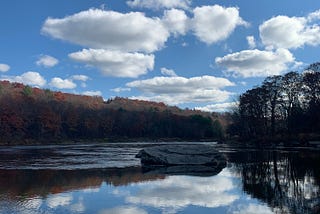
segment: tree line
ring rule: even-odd
[[[238,135],[243,140],[250,140],[254,139],[259,140],[299,140],[303,142],[308,139],[316,138],[320,138],[320,62],[309,65],[302,73],[294,71],[281,75],[277,75],[268,77],[263,81],[261,85],[253,88],[240,95],[238,107],[233,114],[233,124],[229,126],[228,131],[230,135]]]
[[[169,107],[166,109],[162,106],[161,111],[156,107],[155,103],[150,103],[150,107],[148,107],[148,102],[143,102],[144,106],[144,110],[134,110],[136,107],[129,108],[128,106],[117,106],[112,104],[112,100],[104,102],[102,98],[68,94],[35,88],[23,85],[19,83],[10,83],[6,81],[0,81],[0,144],[35,143],[48,143],[75,140],[95,140],[100,139],[107,140],[126,140],[142,138],[147,140],[170,139],[189,140],[212,139],[219,139],[223,137],[223,129],[219,121],[196,113],[187,115],[179,114],[172,112]]]

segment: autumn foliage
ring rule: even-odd
[[[176,107],[171,107],[161,103],[127,99],[119,97],[105,101],[101,97],[78,95],[52,91],[47,89],[32,88],[19,83],[11,83],[7,81],[0,81],[0,144],[42,143],[50,143],[55,142],[98,139],[113,140],[148,139],[156,140],[161,139],[177,139],[186,140],[217,139],[222,137],[222,127],[219,121],[223,121],[211,114],[193,110],[182,110]]]

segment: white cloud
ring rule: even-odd
[[[193,10],[194,16],[192,20],[192,27],[195,34],[201,41],[206,43],[211,44],[224,40],[229,37],[236,27],[240,25],[248,25],[239,15],[239,9],[235,7],[226,8],[218,5],[208,6],[197,7]]]
[[[51,67],[52,67],[58,64],[60,62],[57,59],[51,56],[47,55],[43,55],[39,57],[38,61],[36,61],[36,63],[38,66]]]
[[[191,103],[212,102],[223,102],[229,99],[232,94],[233,96],[233,93],[225,90],[213,89],[208,89],[200,90],[202,89],[198,89],[196,90],[189,93],[190,94],[171,92],[173,93],[163,94],[145,94],[138,96],[134,96],[130,97],[131,99],[146,100],[148,101],[163,102],[169,105],[177,105],[187,103]]]
[[[84,49],[81,51],[69,54],[69,57],[74,60],[80,62],[93,66],[97,67],[101,70],[103,74],[107,76],[122,77],[126,77],[135,78],[148,72],[148,70],[152,70],[154,66],[154,55],[147,55],[140,53],[126,53],[118,51],[114,51],[99,49]]]
[[[147,100],[158,101],[164,102],[168,104],[173,105],[184,103],[199,102],[206,102],[210,101],[215,102],[223,102],[229,98],[232,93],[221,89],[228,86],[233,86],[234,84],[227,79],[210,76],[202,76],[198,77],[187,78],[181,77],[155,77],[151,79],[141,80],[130,82],[126,84],[127,87],[136,88],[144,93],[141,96],[133,97],[132,98]]]
[[[59,206],[65,206],[70,205],[71,202],[73,198],[72,197],[70,194],[56,194],[58,195],[53,195],[48,198],[47,201],[47,205],[51,208],[55,208]]]
[[[231,179],[227,177],[218,175],[213,177],[203,177],[181,176],[170,176],[160,182],[158,181],[152,182],[152,186],[141,185],[139,191],[134,195],[127,196],[126,200],[134,204],[141,204],[147,206],[151,206],[164,209],[173,210],[181,209],[188,206],[198,206],[210,208],[213,208],[221,206],[227,206],[231,204],[240,197],[230,192],[234,187],[234,185]]]
[[[243,81],[239,81],[238,84],[245,86],[247,85],[247,82]]]
[[[246,37],[248,44],[248,45],[250,49],[254,49],[256,46],[256,44],[254,36],[248,36]]]
[[[311,21],[319,20],[320,18],[320,9],[316,11],[309,14],[307,18],[309,20],[307,21],[313,22]]]
[[[10,70],[10,66],[6,64],[0,64],[0,72],[6,72]]]
[[[155,77],[151,79],[143,80],[139,80],[128,83],[127,84],[128,87],[134,87],[144,92],[159,93],[180,93],[191,92],[197,89],[218,89],[223,88],[229,86],[234,86],[234,83],[230,82],[228,79],[211,76],[202,76],[198,77],[187,78],[183,77]]]
[[[126,91],[131,91],[131,89],[130,88],[126,88],[118,87],[110,90],[117,93],[118,93]]]
[[[273,48],[297,48],[302,47],[306,45],[316,46],[320,44],[320,25],[317,23],[313,23],[311,22],[320,18],[320,10],[310,14],[306,17],[299,17],[277,16],[272,18],[266,21],[259,26],[260,36],[262,41],[265,46],[269,46]]]
[[[70,79],[62,79],[58,77],[54,77],[56,78],[52,78],[50,83],[49,85],[56,88],[61,89],[73,89],[77,87],[77,85]]]
[[[165,75],[169,76],[176,77],[177,75],[174,70],[165,68],[164,67],[160,69],[162,74]]]
[[[88,76],[84,75],[73,75],[71,78],[74,80],[83,81],[84,82],[88,80],[90,78]]]
[[[32,71],[28,71],[19,76],[2,76],[1,80],[7,80],[11,82],[17,82],[22,83],[28,85],[34,86],[38,86],[40,87],[45,85],[46,84],[46,80],[37,72]]]
[[[209,105],[202,107],[197,107],[194,109],[198,110],[210,112],[226,112],[230,111],[235,108],[238,104],[237,102],[227,102],[225,103],[221,103]]]
[[[295,64],[295,59],[289,51],[285,49],[278,49],[275,51],[262,51],[255,49],[253,50],[246,50],[239,52],[229,54],[223,57],[218,57],[214,60],[216,64],[227,69],[227,72],[233,74],[234,76],[249,77],[264,77],[274,75],[278,75],[287,70],[289,64]]]
[[[151,9],[158,10],[162,8],[178,8],[187,9],[189,8],[191,4],[191,0],[133,0],[131,1],[127,1],[127,4],[131,7],[146,8]]]
[[[82,93],[83,95],[92,96],[102,96],[102,92],[100,91],[86,91]]]
[[[98,9],[90,9],[76,14],[59,19],[51,18],[47,18],[42,28],[42,33],[49,35],[55,38],[64,40],[87,47],[94,48],[100,48],[112,50],[153,52],[162,48],[170,35],[167,29],[163,26],[162,21],[158,18],[147,18],[144,13],[136,12],[122,13],[111,11],[106,11]]]
[[[147,17],[144,13],[138,12],[123,13],[98,9],[92,9],[62,18],[47,18],[42,27],[42,33],[58,39],[81,45],[87,48],[102,49],[125,52],[140,52],[151,53],[159,50],[163,48],[171,33],[176,37],[180,35],[184,35],[192,31],[199,40],[208,44],[212,44],[224,40],[229,37],[236,27],[240,25],[249,25],[239,15],[239,9],[235,7],[230,7],[226,8],[218,5],[197,7],[190,12],[194,14],[193,18],[189,18],[183,10],[176,9],[170,6],[171,10],[165,10],[162,18],[156,17]],[[154,6],[158,3],[163,5],[176,4],[175,1],[154,1],[131,1],[129,4],[141,5],[145,3]]]
[[[185,35],[188,30],[189,26],[188,24],[189,20],[185,12],[181,10],[176,9],[172,9],[170,10],[166,10],[162,19],[164,24],[168,30],[176,36],[181,35]]]

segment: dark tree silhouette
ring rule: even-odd
[[[320,139],[320,63],[314,63],[305,69],[302,73],[294,72],[290,72],[282,76],[280,75],[268,77],[263,81],[262,85],[249,90],[240,96],[238,108],[233,115],[234,121],[228,130],[234,135],[240,135],[241,139],[246,140],[250,139],[281,140],[286,140],[295,139],[305,143],[306,137],[312,139]]]

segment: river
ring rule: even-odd
[[[145,171],[140,164],[140,160],[135,157],[139,150],[160,143],[110,143],[102,144],[60,145],[32,146],[0,146],[0,213],[6,214],[15,213],[31,214],[36,213],[79,213],[116,214],[175,213],[229,213],[233,214],[252,213],[320,213],[320,150],[315,148],[272,148],[261,150],[253,148],[239,148],[211,143],[196,143],[200,144],[212,144],[227,157],[228,162],[226,167],[216,175],[162,174],[156,171]],[[189,143],[172,143],[161,144],[191,144]]]

